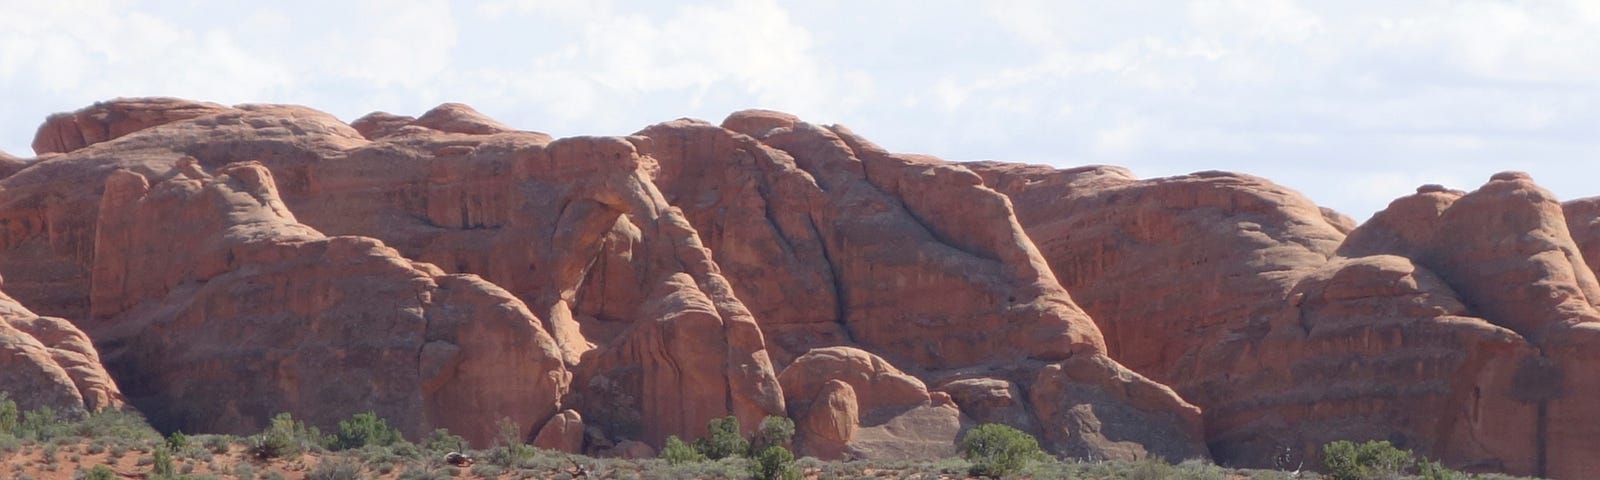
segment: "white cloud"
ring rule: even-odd
[[[536,0],[357,2],[186,3],[97,0],[30,2],[0,0],[0,86],[9,107],[0,115],[0,149],[21,153],[42,116],[118,95],[174,95],[230,103],[260,101],[308,104],[349,119],[375,109],[413,115],[444,101],[462,101],[513,125],[560,134],[625,134],[650,123],[689,115],[715,120],[733,109],[758,107],[788,110],[815,121],[844,123],[891,149],[931,153],[953,159],[983,158],[1076,164],[1117,162],[1149,176],[1222,168],[1267,176],[1358,217],[1403,184],[1433,176],[1478,181],[1497,169],[1527,169],[1559,195],[1597,194],[1588,182],[1600,169],[1584,161],[1600,154],[1592,126],[1600,123],[1600,36],[1600,3],[1587,0],[1418,2],[1253,0],[1090,2],[1015,0],[973,4],[959,1],[713,0],[673,3],[638,0]]]

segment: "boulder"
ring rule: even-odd
[[[538,448],[577,454],[583,453],[585,425],[580,414],[573,410],[564,410],[552,417],[538,430],[531,445]]]
[[[5,294],[0,292],[0,394],[15,402],[23,412],[48,407],[59,413],[70,415],[122,409],[125,405],[125,399],[116,384],[102,366],[97,352],[86,335],[64,319],[38,316]]]
[[[1071,457],[1092,460],[1137,460],[1157,458],[1173,463],[1208,457],[1202,425],[1200,409],[1183,401],[1167,387],[1142,377],[1102,355],[1080,355],[1042,368],[1031,390],[1031,400],[1044,433],[1043,440],[1051,449]]]
[[[918,459],[937,458],[954,454],[954,444],[965,420],[946,394],[935,399],[920,380],[902,372],[876,355],[851,347],[816,348],[795,360],[779,376],[792,417],[800,419],[796,444],[800,454],[832,460],[845,457],[882,459]]]
[[[412,124],[416,119],[412,117],[392,114],[385,112],[372,112],[351,122],[350,126],[366,138],[370,140],[376,140],[396,133],[402,128]]]

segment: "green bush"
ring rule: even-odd
[[[372,412],[354,414],[351,418],[339,422],[339,429],[335,437],[334,449],[341,450],[359,448],[370,445],[388,447],[404,440],[399,432],[388,425],[386,421]]]
[[[1469,476],[1463,473],[1448,469],[1438,462],[1424,460],[1417,463],[1417,475],[1425,480],[1468,480]]]
[[[299,421],[293,419],[289,413],[280,413],[272,419],[269,426],[263,433],[253,436],[249,440],[249,453],[258,458],[267,459],[299,454],[306,451],[324,448],[332,442],[330,438],[325,436],[315,427],[310,427]]]
[[[170,478],[176,473],[170,448],[166,444],[161,444],[156,446],[152,454],[152,477],[157,478]]]
[[[105,465],[97,465],[84,472],[83,476],[83,480],[114,480],[118,478],[115,471]]]
[[[1411,468],[1415,461],[1410,451],[1397,449],[1387,441],[1369,441],[1358,445],[1352,442],[1340,440],[1324,445],[1324,457],[1323,461],[1328,477],[1334,480],[1367,480],[1385,476],[1396,476]]]
[[[166,438],[165,443],[168,448],[172,451],[181,451],[188,447],[188,438],[180,431],[176,431]]]
[[[756,455],[751,466],[751,476],[757,480],[799,480],[801,471],[796,467],[794,455],[786,448],[782,446],[775,445],[766,448]]]
[[[362,471],[360,464],[352,460],[343,458],[326,458],[307,474],[306,480],[360,480]]]
[[[1128,480],[1165,480],[1173,477],[1177,475],[1175,468],[1163,460],[1147,458],[1133,463],[1129,471]]]
[[[499,446],[489,451],[485,459],[488,463],[505,467],[514,467],[521,461],[533,457],[536,449],[526,443],[520,433],[520,428],[517,423],[510,419],[504,417],[497,422]]]
[[[1040,448],[1036,439],[1026,433],[1009,426],[1000,424],[983,424],[967,432],[960,442],[960,447],[965,456],[973,465],[970,473],[976,476],[1000,477],[1016,472],[1031,463],[1049,458]]]
[[[424,445],[424,450],[433,453],[442,453],[454,451],[458,452],[462,452],[466,451],[468,446],[464,438],[456,435],[450,434],[448,430],[443,428],[439,428],[434,430]]]
[[[786,417],[772,416],[767,416],[762,421],[755,434],[750,446],[750,453],[763,452],[770,447],[776,446],[789,447],[796,430],[794,422]]]
[[[707,458],[676,436],[672,435],[667,438],[658,456],[671,465],[680,465],[703,461]]]
[[[214,454],[224,454],[228,452],[231,445],[232,438],[226,435],[203,435],[201,440],[204,447]]]
[[[0,392],[0,434],[9,434],[14,435],[18,433],[20,414],[18,405],[15,401],[11,400],[5,392]]]
[[[712,460],[747,455],[750,449],[749,443],[740,433],[740,427],[738,419],[733,416],[720,418],[714,419],[708,422],[708,433],[707,437],[697,440],[695,447],[699,453]]]
[[[1195,459],[1190,459],[1182,462],[1174,466],[1175,471],[1178,478],[1186,480],[1225,480],[1227,476],[1220,467],[1207,461]]]
[[[76,422],[71,428],[77,436],[96,438],[107,438],[128,441],[152,441],[162,439],[161,435],[149,425],[143,417],[136,413],[108,410],[92,414]]]
[[[16,435],[22,437],[44,442],[59,437],[70,435],[70,423],[64,421],[50,406],[42,406],[37,409],[22,413],[20,422],[16,428]]]

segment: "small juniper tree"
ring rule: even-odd
[[[749,443],[740,433],[740,427],[738,419],[734,415],[710,420],[708,424],[708,435],[696,441],[696,450],[709,459],[716,460],[730,457],[746,455],[749,451]]]
[[[767,416],[763,420],[751,442],[750,451],[754,454],[760,453],[773,446],[789,447],[795,432],[795,425],[793,421],[785,417],[773,416]]]
[[[371,412],[354,414],[351,418],[339,422],[339,428],[334,445],[334,449],[339,450],[360,448],[368,445],[379,446],[391,446],[404,440],[398,431],[390,427],[384,419]]]
[[[979,476],[1002,477],[1020,470],[1030,463],[1042,460],[1048,457],[1040,448],[1036,439],[1024,432],[1010,426],[999,424],[983,424],[967,432],[960,442],[960,447],[968,461],[973,464],[971,474]]]
[[[672,435],[667,438],[658,456],[671,465],[680,465],[697,462],[704,461],[705,457],[688,444],[682,441],[679,437]]]

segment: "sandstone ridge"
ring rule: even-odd
[[[445,104],[415,117],[376,112],[348,123],[309,108],[280,105],[225,106],[174,99],[118,99],[47,119],[35,139],[36,159],[0,156],[0,264],[10,337],[29,379],[0,383],[12,396],[75,409],[137,407],[162,428],[196,432],[251,432],[280,410],[325,427],[354,412],[375,410],[413,436],[444,427],[481,444],[492,440],[497,418],[511,418],[537,446],[597,454],[643,456],[669,436],[699,437],[710,419],[732,415],[749,431],[771,414],[796,420],[799,452],[823,458],[925,458],[951,455],[960,433],[979,423],[1001,422],[1032,432],[1055,454],[1096,459],[1205,458],[1242,466],[1313,465],[1327,440],[1384,438],[1461,468],[1571,478],[1600,467],[1585,452],[1600,444],[1600,433],[1581,420],[1591,415],[1600,282],[1583,254],[1600,250],[1600,201],[1559,202],[1522,174],[1505,172],[1472,193],[1426,185],[1361,225],[1265,179],[1222,171],[1146,180],[1118,167],[1055,168],[994,162],[964,163],[885,151],[843,126],[816,125],[777,111],[737,111],[719,124],[686,119],[651,125],[629,136],[563,138],[512,128],[461,104]]]

